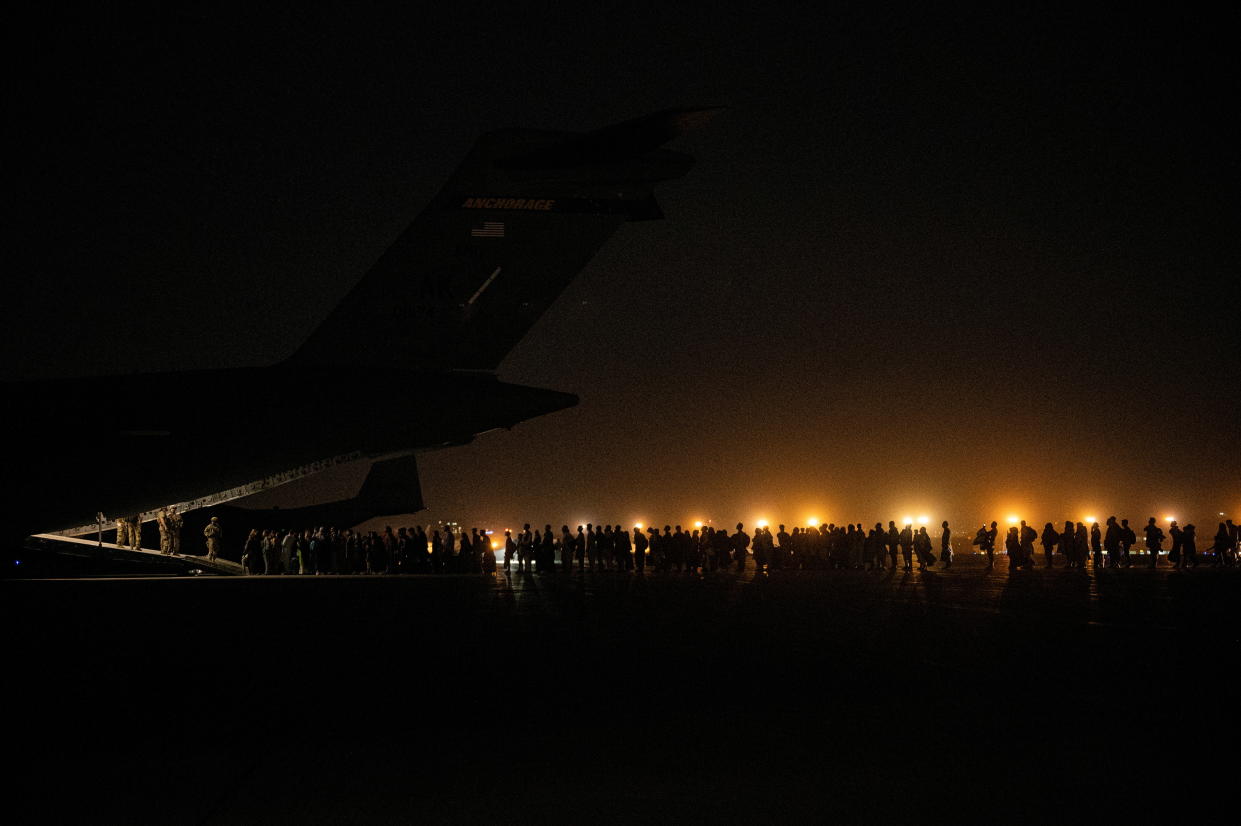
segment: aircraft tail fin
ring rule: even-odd
[[[508,129],[483,135],[441,191],[289,360],[297,364],[493,370],[622,222],[663,217],[652,190],[657,183],[683,176],[694,163],[689,155],[661,148],[663,144],[714,116],[719,109],[676,109],[657,113],[583,134]]]

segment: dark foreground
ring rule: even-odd
[[[5,822],[194,824],[536,822],[935,822],[1158,821],[1211,809],[1235,810],[1236,686],[1241,570],[987,571],[969,558],[948,573],[790,573],[764,578],[601,575],[407,578],[234,578],[0,582],[6,645],[5,750],[20,763],[6,778]]]

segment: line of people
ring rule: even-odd
[[[1137,564],[1137,556],[1130,554],[1138,539],[1128,520],[1109,516],[1103,529],[1094,521],[1088,529],[1086,523],[1067,521],[1059,531],[1051,521],[1045,524],[1041,533],[1022,520],[1019,526],[1010,527],[1003,543],[1012,569],[1031,568],[1036,565],[1035,543],[1041,543],[1045,567],[1052,568],[1054,556],[1059,552],[1070,568],[1084,568],[1089,560],[1095,568],[1127,568]],[[1168,561],[1178,568],[1195,567],[1199,564],[1196,529],[1192,523],[1181,528],[1173,519],[1167,537],[1153,516],[1143,528],[1147,567],[1156,567],[1165,541],[1170,538],[1171,544],[1167,554]],[[1203,550],[1212,554],[1213,565],[1236,565],[1239,541],[1238,528],[1230,519],[1220,523],[1212,545]],[[988,568],[994,565],[998,523],[980,528],[973,541],[988,558]]]
[[[492,531],[409,528],[364,532],[327,528],[299,531],[252,530],[244,545],[241,564],[247,574],[493,573],[502,566],[503,571],[593,570],[703,572],[731,569],[743,572],[751,562],[757,570],[814,569],[913,570],[915,563],[921,571],[937,563],[950,569],[954,557],[952,531],[945,520],[936,539],[925,528],[891,522],[868,529],[862,524],[779,527],[775,533],[767,526],[756,528],[752,536],[740,522],[733,533],[710,526],[688,530],[679,525],[627,530],[619,525],[585,526],[533,529],[526,523],[520,532],[504,531],[502,539],[493,539]],[[1130,553],[1138,539],[1126,520],[1109,517],[1103,530],[1097,523],[1065,522],[1062,530],[1047,522],[1041,533],[1024,521],[1008,529],[1002,545],[1012,571],[1036,566],[1036,545],[1041,544],[1045,567],[1052,567],[1055,555],[1061,555],[1069,568],[1132,567],[1139,557]],[[1169,561],[1180,568],[1199,564],[1195,526],[1171,523]],[[1212,547],[1215,564],[1236,564],[1239,537],[1232,520],[1221,522]],[[999,539],[997,522],[979,528],[972,541],[993,568]],[[1156,567],[1166,538],[1153,516],[1144,529],[1147,566]]]

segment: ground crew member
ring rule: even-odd
[[[119,547],[125,547],[128,543],[128,521],[124,518],[118,518],[116,521],[116,535],[115,544]]]
[[[222,532],[219,523],[218,517],[213,516],[203,532],[206,541],[207,555],[208,560],[213,561],[215,560],[219,551],[222,537]]]

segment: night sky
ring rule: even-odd
[[[695,155],[699,165],[657,192],[668,220],[624,225],[500,368],[501,379],[578,393],[581,405],[421,459],[426,513],[393,524],[452,519],[499,528],[526,522],[623,522],[883,521],[915,513],[969,525],[1015,512],[1036,520],[1174,514],[1212,527],[1218,511],[1241,512],[1241,420],[1237,101],[1240,70],[1232,20],[1031,12],[913,18],[864,6],[832,15],[806,5],[709,12],[603,3],[525,10],[462,2],[432,18],[388,20],[297,11],[285,17],[47,18],[24,32],[29,56],[11,87],[16,244],[25,267],[3,335],[5,379],[272,364],[290,355],[441,186],[480,132],[510,126],[583,131],[673,106],[726,105],[729,110],[671,147]],[[290,487],[261,501],[288,504],[347,496],[365,468]],[[374,401],[383,405],[384,387],[345,387]]]

